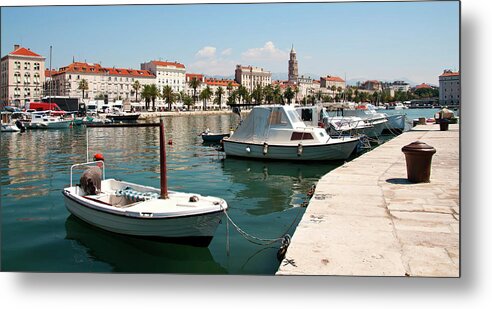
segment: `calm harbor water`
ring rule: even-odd
[[[70,165],[86,161],[86,134],[90,134],[89,155],[102,152],[106,159],[106,176],[152,186],[159,187],[159,129],[154,127],[136,128],[76,128],[61,130],[35,130],[15,134],[1,133],[1,267],[3,271],[54,272],[196,273],[211,274],[274,274],[280,264],[276,257],[279,244],[261,246],[247,241],[230,225],[227,234],[226,219],[222,220],[210,245],[205,248],[181,244],[173,244],[119,235],[95,228],[74,217],[66,210],[61,192],[69,183]],[[167,146],[168,180],[169,189],[223,197],[229,204],[229,215],[244,231],[262,238],[276,238],[288,233],[292,235],[305,209],[301,205],[307,201],[307,192],[318,179],[342,163],[308,163],[266,162],[227,158],[223,158],[211,145],[204,145],[198,134],[209,127],[212,131],[226,131],[238,121],[236,115],[218,115],[214,116],[165,117],[166,137],[173,139],[173,144]],[[437,110],[407,110],[408,118],[431,117]]]

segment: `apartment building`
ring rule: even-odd
[[[170,86],[174,92],[179,92],[185,90],[186,86],[186,70],[185,65],[177,62],[160,61],[154,60],[141,64],[141,69],[146,70],[152,72],[155,76],[155,83],[161,93],[165,86]],[[155,105],[161,105],[165,103],[162,98],[158,98]]]
[[[271,72],[267,71],[262,68],[258,67],[237,65],[235,71],[235,81],[239,84],[247,88],[251,93],[257,85],[264,87],[272,83],[271,76],[272,76]]]
[[[18,45],[14,45],[14,50],[8,54],[1,58],[0,67],[0,101],[4,104],[11,105],[19,107],[23,107],[25,103],[32,101],[40,100],[43,94],[43,85],[45,81],[44,71],[45,69],[45,58],[27,48]]]
[[[69,65],[61,68],[57,71],[46,71],[49,77],[45,87],[45,94],[50,95],[65,96],[81,98],[84,91],[84,99],[89,100],[107,96],[108,101],[123,100],[134,100],[135,96],[135,92],[132,86],[137,80],[141,86],[139,92],[142,91],[143,86],[155,83],[155,75],[146,70],[139,70],[123,68],[107,67],[103,67],[99,64],[80,62],[74,62]],[[79,86],[82,80],[87,81],[88,89],[83,91]]]
[[[461,101],[460,95],[461,93],[460,76],[460,72],[454,72],[450,70],[444,70],[442,74],[439,77],[439,101],[441,105],[459,105]]]

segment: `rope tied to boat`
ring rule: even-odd
[[[247,240],[258,245],[268,245],[276,242],[283,241],[287,236],[290,240],[290,236],[289,234],[285,234],[281,237],[277,238],[261,238],[250,234],[241,229],[232,219],[228,214],[225,208],[223,211],[225,215],[228,220],[234,227],[239,233],[241,235]]]

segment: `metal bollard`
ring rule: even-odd
[[[405,154],[408,180],[413,183],[430,182],[431,165],[432,157],[436,152],[435,148],[424,143],[420,141],[416,141],[407,145],[402,148],[402,152]]]

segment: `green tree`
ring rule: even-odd
[[[177,94],[173,92],[173,90],[171,86],[167,85],[163,88],[161,97],[167,102],[168,106],[168,110],[171,111],[172,107],[172,103],[174,103],[176,99]]]
[[[156,99],[160,96],[160,92],[158,88],[155,84],[151,84],[149,87],[149,95],[152,102],[152,110],[155,111],[155,103]]]
[[[215,95],[217,99],[217,103],[218,103],[220,109],[222,106],[222,96],[223,96],[225,92],[223,88],[220,85],[215,92]]]
[[[271,104],[274,99],[274,90],[271,84],[270,84],[264,87],[264,97],[267,103],[270,104]]]
[[[273,98],[274,104],[278,104],[283,103],[283,100],[282,91],[279,84],[277,84],[273,90]]]
[[[201,80],[200,80],[195,77],[194,77],[189,81],[188,86],[191,87],[193,90],[193,96],[194,104],[196,104],[197,97],[196,93],[197,89],[201,84]]]
[[[149,85],[144,85],[141,93],[141,97],[144,99],[145,103],[145,109],[148,110],[149,108],[149,104],[151,101],[151,89],[150,91],[151,86]]]
[[[141,87],[141,85],[139,81],[138,80],[136,81],[132,84],[132,88],[135,92],[136,97],[135,98],[135,102],[138,102],[138,93]]]
[[[227,86],[226,88],[228,92],[228,96],[230,96],[233,89],[233,85],[232,82],[228,82]]]
[[[337,88],[335,85],[333,85],[329,88],[332,90],[332,96],[334,99],[335,93],[335,92]]]
[[[300,91],[299,87],[297,86],[296,85],[294,91],[296,100],[294,101],[298,102],[298,95]]]
[[[207,107],[206,106],[207,101],[211,98],[212,94],[213,94],[211,89],[208,85],[200,94],[200,99],[203,100],[203,110],[206,110]]]
[[[182,100],[184,105],[187,106],[187,110],[190,110],[190,106],[194,104],[194,102],[193,98],[186,94],[185,94],[181,97],[181,101]]]
[[[256,104],[261,104],[262,101],[264,96],[264,91],[261,85],[257,85],[253,91],[251,95],[251,96],[255,101]]]
[[[248,100],[249,94],[247,88],[242,85],[240,85],[238,89],[238,96],[241,102],[245,102],[243,101]]]
[[[293,90],[292,90],[290,86],[288,86],[283,95],[287,100],[288,104],[291,104],[291,100],[294,98],[295,94]]]
[[[82,97],[84,100],[85,96],[85,91],[89,89],[88,83],[87,80],[83,79],[81,80],[80,81],[78,85],[78,89],[81,90],[82,90]]]

